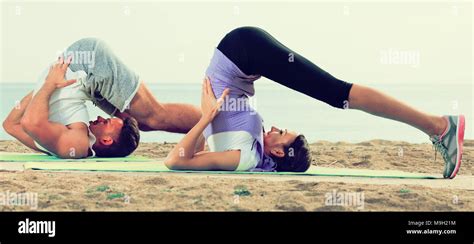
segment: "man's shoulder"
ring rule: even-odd
[[[77,122],[66,125],[66,126],[68,130],[66,131],[62,139],[69,143],[64,143],[67,144],[72,145],[76,145],[81,148],[89,148],[89,130],[87,125],[83,122]]]
[[[83,122],[76,122],[72,123],[65,126],[69,129],[84,130],[84,132],[87,132],[88,128],[87,124]]]
[[[89,141],[88,128],[86,124],[82,122],[76,122],[78,123],[73,123],[66,126],[69,129],[61,136],[58,151],[58,155],[63,158],[82,158],[88,156],[89,148]]]

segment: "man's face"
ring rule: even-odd
[[[100,116],[99,115],[95,121],[90,121],[89,128],[94,135],[97,139],[96,144],[99,143],[102,145],[109,145],[115,141],[118,140],[121,130],[123,126],[123,120],[119,118],[111,118],[105,119]]]

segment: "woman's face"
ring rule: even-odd
[[[274,126],[272,126],[270,131],[266,132],[263,137],[264,141],[264,153],[267,155],[272,155],[280,157],[284,157],[284,148],[289,146],[295,140],[298,135],[295,131],[289,131],[286,129],[280,129]]]

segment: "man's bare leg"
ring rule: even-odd
[[[139,88],[136,94],[132,100],[129,109],[124,111],[129,114],[137,120],[141,131],[160,130],[179,133],[187,133],[199,120],[201,116],[200,108],[189,104],[169,103],[159,103],[144,83],[140,82]]]
[[[429,135],[441,135],[447,126],[447,121],[441,116],[430,115],[417,110],[383,93],[372,88],[366,87],[361,85],[353,84],[349,96],[349,108],[361,110],[374,115],[399,121],[408,124],[417,128]]]

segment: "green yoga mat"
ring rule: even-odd
[[[25,169],[41,170],[53,170],[82,171],[135,172],[166,172],[218,174],[233,174],[284,175],[318,176],[344,176],[361,177],[384,178],[426,179],[432,179],[437,178],[436,176],[398,171],[374,170],[356,169],[317,167],[313,166],[304,173],[288,172],[257,172],[235,171],[176,171],[170,170],[161,162],[139,162],[133,163],[113,162],[91,163],[77,163],[69,162],[63,163],[39,162],[37,163],[26,163],[24,166]]]
[[[53,156],[45,155],[47,154],[25,153],[10,153],[0,152],[0,162],[142,162],[151,161],[151,159],[145,157],[139,156],[118,157],[108,158],[95,158],[73,159],[64,159]]]
[[[245,174],[268,175],[289,175],[312,176],[339,176],[358,177],[381,178],[425,179],[435,179],[440,177],[425,174],[404,172],[403,171],[383,170],[352,169],[344,168],[331,168],[311,166],[305,173],[287,172],[269,172],[225,171],[176,171],[170,170],[159,160],[154,160],[143,157],[136,157],[138,156],[119,158],[94,158],[74,160],[67,160],[45,155],[34,154],[8,153],[0,153],[0,161],[7,162],[24,162],[23,167],[26,169],[56,171],[91,171],[114,172],[151,172],[184,173],[224,174]]]

